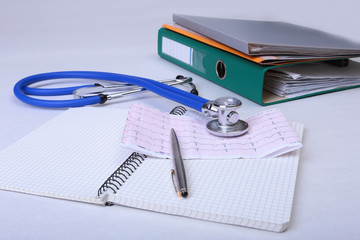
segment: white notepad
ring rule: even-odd
[[[56,198],[99,204],[111,203],[159,212],[189,217],[216,222],[250,227],[279,232],[283,231],[287,228],[290,220],[300,149],[277,158],[263,159],[251,159],[185,160],[189,193],[188,199],[180,198],[176,195],[171,179],[171,161],[167,159],[145,158],[138,154],[131,160],[132,152],[119,145],[127,115],[127,110],[89,107],[83,108],[69,109],[0,153],[0,189]],[[302,138],[303,124],[291,123],[300,139]]]

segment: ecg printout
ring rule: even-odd
[[[170,129],[174,128],[178,138],[183,159],[201,158],[206,159],[223,158],[254,158],[275,157],[294,150],[300,148],[302,145],[295,133],[279,109],[273,109],[261,112],[247,119],[249,125],[249,129],[247,133],[239,137],[223,138],[212,135],[207,130],[203,120],[195,119],[184,116],[177,116],[164,113],[144,105],[134,104],[130,108],[122,139],[124,145],[136,151],[157,157],[171,157],[171,152]]]

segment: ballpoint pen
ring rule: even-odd
[[[174,186],[178,196],[180,197],[184,197],[184,198],[188,196],[186,177],[184,165],[183,160],[181,155],[179,143],[175,132],[173,128],[172,127],[170,136],[171,134],[172,154],[173,152],[172,158],[174,167],[175,168],[171,170],[172,179]]]

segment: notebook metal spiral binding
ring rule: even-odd
[[[126,159],[116,171],[112,174],[108,178],[101,186],[98,190],[98,197],[102,194],[107,190],[112,190],[114,194],[115,194],[126,181],[142,163],[146,158],[148,156],[134,152]]]
[[[118,169],[115,170],[113,174],[111,174],[98,190],[98,197],[100,197],[105,191],[110,190],[115,194],[126,181],[134,172],[145,160],[147,157],[146,155],[135,152],[133,152],[121,165]],[[178,116],[185,114],[187,110],[185,107],[181,106],[176,106],[170,113],[170,114],[175,115],[180,115]],[[111,203],[107,203],[107,205],[112,205]]]
[[[175,115],[184,115],[186,113],[187,109],[185,107],[181,106],[178,106],[174,108],[170,113],[170,114]]]

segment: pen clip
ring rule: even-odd
[[[181,193],[178,186],[177,187],[176,180],[173,178],[177,177],[175,175],[175,170],[173,169],[171,169],[171,176],[174,188],[175,191],[178,196],[181,197]]]

